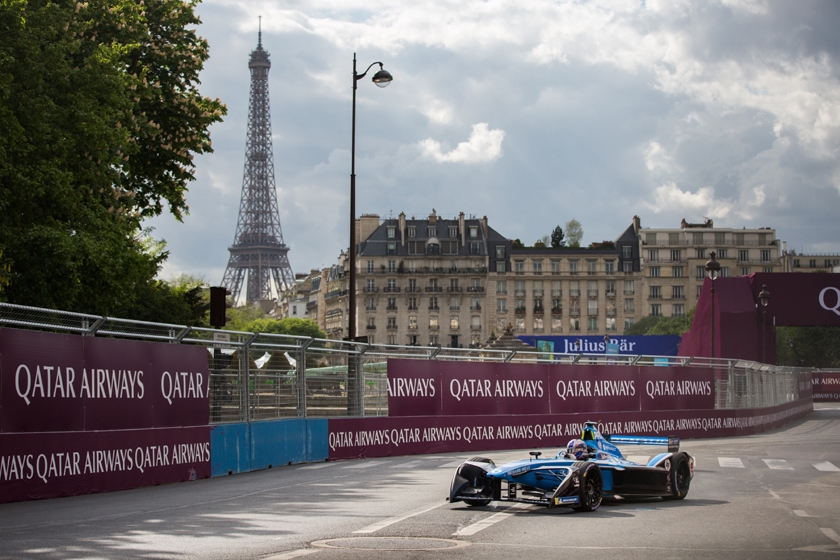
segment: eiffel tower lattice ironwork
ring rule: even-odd
[[[233,245],[229,247],[230,258],[221,284],[230,290],[234,303],[239,300],[243,283],[247,275],[246,299],[248,303],[271,299],[273,293],[278,297],[293,287],[295,278],[288,259],[289,248],[285,245],[280,224],[274,174],[269,101],[268,76],[270,65],[269,54],[262,46],[260,29],[257,48],[251,54],[249,64],[251,76],[250,99],[245,165],[238,221]],[[275,287],[272,292],[272,279]]]

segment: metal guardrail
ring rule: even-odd
[[[584,354],[566,354],[557,352],[409,346],[370,344],[296,336],[232,331],[129,320],[0,303],[0,325],[37,330],[204,346],[209,352],[211,423],[219,423],[297,417],[383,416],[388,415],[387,392],[387,358],[515,363],[545,363],[581,365],[689,367],[712,368],[715,373],[716,408],[734,409],[767,407],[798,400],[801,388],[810,387],[810,374],[814,369],[776,366],[741,360],[667,356]]]

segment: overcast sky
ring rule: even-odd
[[[275,169],[281,225],[294,272],[332,265],[348,245],[352,59],[356,51],[360,70],[380,60],[395,78],[384,90],[364,79],[357,90],[357,212],[423,217],[435,209],[440,216],[487,216],[492,227],[510,239],[519,238],[528,245],[575,217],[584,227],[583,243],[615,239],[638,214],[643,227],[678,227],[682,217],[693,223],[710,216],[718,227],[773,227],[790,248],[812,252],[840,252],[840,1],[732,0],[692,2],[679,0],[591,1],[271,0],[206,0],[196,8],[203,21],[198,32],[210,42],[210,57],[202,74],[202,93],[226,102],[229,116],[210,130],[215,153],[196,158],[197,172],[188,194],[190,213],[181,224],[168,215],[148,221],[172,252],[161,274],[165,279],[182,272],[203,277],[213,286],[221,281],[233,240],[241,192],[249,96],[248,54],[256,47],[258,15],[262,16],[263,46],[271,54],[270,95]]]

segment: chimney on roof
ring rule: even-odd
[[[461,245],[464,246],[465,244],[465,214],[462,212],[460,212],[459,217],[459,229],[461,240]]]
[[[638,215],[634,215],[633,219],[633,223],[634,233],[638,235],[640,228],[641,230],[640,218]]]
[[[399,228],[401,239],[401,246],[405,246],[405,240],[406,220],[406,216],[404,212],[400,212],[399,217]]]
[[[481,222],[482,232],[485,239],[488,237],[488,220],[486,214],[481,220]]]

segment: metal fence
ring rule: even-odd
[[[514,351],[370,344],[275,334],[240,332],[120,319],[0,303],[0,325],[54,332],[204,346],[207,350],[210,369],[210,403],[211,423],[219,423],[299,417],[386,416],[388,412],[387,385],[387,358],[492,362],[634,366],[691,367],[712,368],[715,374],[716,408],[736,409],[769,407],[797,400],[801,392],[809,387],[812,369],[775,366],[740,360],[663,356],[546,353],[538,351]]]

